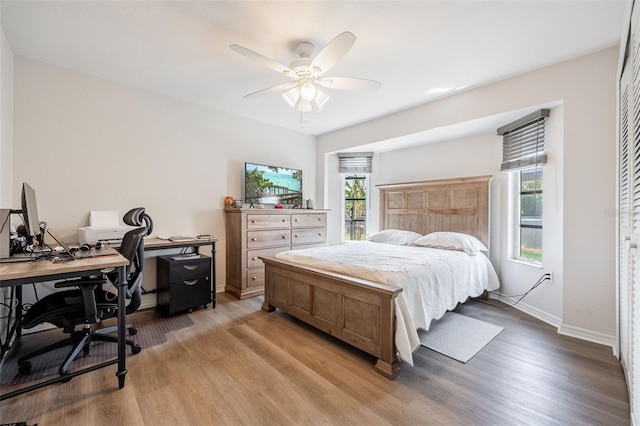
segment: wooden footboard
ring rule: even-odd
[[[399,372],[399,364],[397,359],[394,339],[395,329],[395,299],[402,289],[325,271],[270,257],[260,257],[265,265],[265,298],[262,309],[269,312],[277,308],[378,358],[374,368],[377,372],[393,380]]]

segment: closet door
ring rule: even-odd
[[[632,14],[630,38],[628,48],[628,58],[620,79],[619,132],[619,151],[618,155],[619,167],[619,260],[619,337],[620,357],[624,368],[628,386],[632,420],[633,424],[640,422],[640,255],[638,249],[640,242],[640,11],[635,6]]]
[[[629,144],[630,161],[629,166],[630,200],[630,219],[631,233],[629,239],[624,233],[625,248],[628,252],[625,259],[629,266],[628,285],[630,286],[629,293],[631,301],[630,311],[628,315],[631,329],[630,350],[627,360],[629,390],[632,415],[636,420],[640,419],[639,415],[640,405],[640,265],[638,246],[640,242],[640,11],[639,7],[635,7],[632,15],[631,54],[632,73],[629,78],[631,106],[628,112]]]
[[[620,105],[619,110],[620,114],[619,145],[619,233],[620,237],[619,248],[619,331],[620,357],[627,375],[627,382],[630,383],[629,377],[633,365],[626,360],[631,360],[632,338],[632,296],[630,246],[631,230],[631,205],[630,200],[631,188],[630,179],[631,159],[629,153],[629,138],[632,130],[629,125],[631,102],[630,92],[632,87],[630,83],[631,68],[628,64],[623,72],[620,84]]]

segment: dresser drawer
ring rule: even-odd
[[[326,242],[326,233],[324,228],[317,228],[315,229],[296,229],[291,231],[291,235],[292,245],[307,244],[318,244]]]
[[[255,250],[248,250],[246,253],[246,267],[249,268],[259,267],[263,265],[263,262],[258,258],[261,256],[274,256],[279,253],[289,249],[288,245],[283,247],[274,248]]]
[[[284,215],[278,214],[279,215],[256,214],[248,214],[246,218],[247,224],[246,222],[247,229],[254,229],[277,228],[286,228],[290,227],[290,217],[288,214]]]
[[[291,223],[291,227],[324,227],[326,223],[326,214],[316,214],[310,213],[308,214],[296,214],[292,216]]]
[[[274,230],[252,231],[248,231],[246,238],[247,238],[246,243],[247,249],[251,249],[281,246],[286,246],[290,244],[290,232],[288,228],[284,230]]]
[[[263,266],[262,268],[258,268],[248,269],[246,272],[246,283],[247,287],[264,286],[265,278],[265,271]]]
[[[171,260],[171,256],[162,256],[163,260],[168,262],[169,271],[168,273],[171,281],[180,280],[186,280],[210,275],[211,269],[211,258],[203,256],[197,258],[186,260]]]

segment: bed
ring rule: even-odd
[[[419,345],[416,328],[428,329],[430,322],[469,297],[476,297],[486,290],[496,289],[499,284],[486,254],[427,247],[415,247],[405,244],[390,244],[383,240],[378,242],[355,243],[282,253],[275,257],[262,257],[265,267],[265,299],[262,309],[269,312],[277,308],[376,357],[375,371],[393,380],[399,372],[399,359],[411,363],[411,354]],[[488,250],[488,199],[490,175],[441,180],[383,185],[379,185],[381,230],[393,233],[405,231],[422,235],[468,235]],[[410,280],[428,282],[438,290],[443,281],[465,281],[465,286],[450,286],[454,292],[434,297],[432,293],[420,295],[420,286],[410,284]],[[431,279],[417,266],[430,258]],[[387,259],[399,259],[409,269],[403,269]],[[479,271],[479,278],[470,279],[469,270]],[[423,309],[425,304],[438,305],[436,310]],[[330,262],[341,258],[343,262]]]

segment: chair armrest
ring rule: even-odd
[[[85,321],[92,323],[96,323],[100,320],[97,314],[97,308],[96,303],[95,290],[102,285],[107,283],[107,279],[102,277],[96,278],[87,277],[74,280],[63,281],[54,284],[55,289],[56,288],[79,287],[81,291],[85,314]]]
[[[103,278],[86,278],[84,279],[72,280],[59,282],[54,284],[55,289],[56,288],[81,287],[93,286],[93,287],[105,284],[107,283],[107,280]]]

